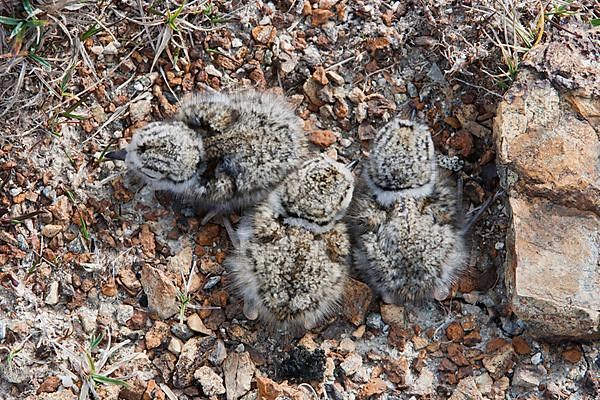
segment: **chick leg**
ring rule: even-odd
[[[208,211],[201,221],[201,225],[205,225],[216,216],[219,214],[218,211],[214,210],[209,210],[211,211]]]
[[[235,231],[228,217],[224,216],[222,216],[222,218],[223,224],[226,230],[232,244],[236,249],[240,247],[240,240],[238,235]]]

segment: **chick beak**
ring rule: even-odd
[[[345,165],[348,170],[353,171],[358,164],[358,160],[354,160]]]
[[[126,156],[128,152],[124,149],[108,152],[104,156],[108,159],[125,161]]]

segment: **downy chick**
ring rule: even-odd
[[[247,90],[229,94],[211,93],[198,94],[184,101],[174,122],[154,122],[136,131],[131,142],[125,149],[107,154],[108,158],[125,160],[128,168],[154,187],[178,195],[212,211],[212,215],[243,209],[265,198],[284,178],[298,167],[304,154],[305,140],[298,117],[284,99],[271,94]],[[199,157],[189,157],[190,152],[196,153],[200,147],[203,151]]]
[[[340,220],[344,217],[351,200],[354,187],[354,179],[350,170],[341,164],[324,157],[317,157],[306,162],[269,196],[269,200],[257,207],[253,214],[242,219],[239,230],[240,246],[225,262],[231,277],[233,287],[244,301],[244,313],[249,320],[259,318],[273,326],[296,329],[300,328],[311,329],[334,311],[342,299],[349,267],[350,245],[345,225]]]
[[[437,168],[433,145],[428,128],[423,125],[402,120],[394,120],[379,131],[362,174],[364,183],[358,190],[349,213],[355,245],[354,256],[356,269],[381,296],[385,303],[421,300],[432,296],[443,300],[449,292],[451,285],[463,268],[465,253],[464,234],[460,227],[459,206],[456,191],[450,180],[440,175]]]

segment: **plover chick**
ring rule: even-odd
[[[298,167],[304,154],[305,142],[299,119],[285,100],[275,95],[248,90],[229,94],[211,93],[197,94],[184,101],[174,122],[154,122],[136,132],[131,142],[125,149],[107,154],[108,158],[124,159],[131,170],[156,188],[168,191],[212,211],[211,215],[220,214],[242,209],[263,199],[286,177]],[[202,157],[190,158],[189,153],[203,148]],[[152,157],[142,156],[151,151]]]
[[[354,179],[350,170],[343,165],[324,157],[318,157],[307,161],[283,183],[250,215],[243,218],[238,231],[240,246],[225,262],[231,277],[232,286],[244,301],[244,313],[249,320],[259,318],[274,327],[297,329],[311,329],[334,311],[342,299],[349,267],[350,245],[345,224],[341,222],[351,200],[354,187]]]
[[[449,292],[451,285],[463,268],[465,255],[465,244],[456,192],[451,180],[440,175],[437,169],[433,145],[428,128],[424,125],[396,119],[381,129],[376,138],[362,175],[363,183],[357,190],[350,212],[354,250],[355,267],[374,290],[378,292],[386,303],[421,300],[432,296],[443,300]]]

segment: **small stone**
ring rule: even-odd
[[[280,400],[284,399],[297,400],[306,400],[305,392],[291,387],[284,381],[283,383],[279,384],[268,378],[261,376],[256,378],[258,393],[257,399],[264,400]]]
[[[118,53],[118,49],[114,42],[110,42],[109,44],[105,46],[102,53],[105,55],[115,55]]]
[[[91,52],[96,55],[99,55],[103,53],[104,47],[100,45],[95,45],[90,48],[90,50]]]
[[[200,333],[206,335],[211,335],[213,332],[205,326],[202,320],[198,314],[194,313],[188,317],[186,322],[188,326],[192,331]]]
[[[59,299],[59,282],[55,281],[54,281],[49,285],[49,289],[47,295],[45,299],[45,303],[49,305],[55,305],[58,303]]]
[[[564,351],[562,354],[563,358],[567,361],[574,364],[579,362],[580,361],[582,357],[582,353],[580,349],[575,347],[574,347]]]
[[[412,343],[415,350],[420,350],[426,347],[429,343],[429,341],[425,338],[419,336],[415,336],[411,338]]]
[[[456,129],[460,129],[462,125],[461,124],[459,120],[455,117],[453,116],[449,116],[445,118],[444,117],[444,122],[449,125],[453,128]]]
[[[171,328],[171,333],[177,337],[184,341],[186,341],[192,337],[194,336],[194,332],[186,325],[177,323],[178,324],[174,324]]]
[[[349,139],[345,138],[341,138],[339,141],[340,145],[345,148],[346,148],[352,145],[352,141]]]
[[[512,381],[512,385],[515,386],[527,388],[537,388],[541,381],[541,377],[539,372],[534,369],[530,367],[522,366],[517,366],[514,372]]]
[[[229,354],[223,365],[223,370],[225,378],[225,386],[227,390],[227,400],[236,400],[248,392],[251,387],[251,381],[254,374],[255,367],[250,357],[248,352],[238,353],[233,352]]]
[[[460,323],[456,322],[451,322],[446,329],[446,335],[448,339],[454,342],[457,342],[461,340],[464,336],[464,331]]]
[[[353,333],[352,331],[352,336],[358,339],[362,338],[366,330],[366,326],[364,325],[360,325]]]
[[[208,278],[206,282],[203,287],[204,290],[209,290],[213,288],[220,282],[221,278],[220,276],[213,276],[209,278]]]
[[[530,346],[529,345],[522,336],[517,336],[512,339],[512,344],[514,349],[516,353],[521,355],[530,354],[531,350]]]
[[[202,390],[205,395],[210,397],[225,394],[226,390],[223,384],[223,379],[217,374],[208,366],[204,366],[197,369],[194,373],[194,378],[201,384]]]
[[[162,319],[167,319],[173,316],[179,311],[179,307],[177,303],[177,289],[173,284],[169,278],[167,278],[163,272],[146,264],[142,267],[141,276],[141,283],[148,300],[148,304],[151,317]]]
[[[51,225],[44,225],[41,230],[41,232],[43,236],[48,238],[52,238],[56,236],[63,230],[63,226],[59,225],[55,225],[49,224]]]
[[[215,367],[219,367],[227,357],[227,351],[223,341],[219,339],[216,342],[214,347],[208,355],[208,359]]]
[[[59,377],[55,376],[49,376],[43,381],[37,391],[38,394],[43,393],[49,393],[56,392],[61,383],[61,381]]]
[[[311,16],[311,20],[312,26],[319,26],[324,24],[329,21],[330,18],[334,16],[334,14],[332,11],[324,9],[313,9],[312,12]]]
[[[404,326],[405,320],[404,308],[400,306],[393,304],[381,304],[380,309],[381,315],[384,322],[389,325],[400,326]]]
[[[416,394],[414,395],[427,396],[433,394],[435,389],[434,381],[435,377],[433,373],[424,367],[419,376],[415,381],[410,390],[410,392]]]
[[[339,365],[348,377],[355,373],[360,366],[362,366],[362,357],[356,353],[352,353],[346,357],[344,361]]]
[[[316,130],[311,132],[309,136],[309,140],[314,144],[323,147],[328,147],[336,142],[337,138],[334,132],[330,130]]]
[[[453,393],[448,400],[465,400],[484,399],[482,395],[479,390],[474,377],[471,376],[460,380],[457,385]]]
[[[146,348],[150,350],[158,347],[165,343],[169,335],[169,326],[165,323],[161,321],[156,321],[150,330],[146,333],[145,338]]]
[[[277,33],[277,29],[271,25],[267,25],[265,26],[257,26],[251,30],[252,37],[260,44],[266,45],[270,44],[275,38]]]
[[[205,72],[209,75],[221,78],[223,77],[223,74],[218,70],[211,64],[210,64],[205,67]]]
[[[123,325],[124,325],[132,318],[134,313],[134,308],[130,305],[122,304],[117,306],[116,318],[119,323]]]
[[[341,340],[339,345],[338,348],[342,353],[350,353],[356,350],[356,345],[355,343],[352,339],[348,338],[345,338]]]
[[[372,296],[371,290],[368,285],[354,279],[350,279],[347,285],[346,296],[346,304],[343,310],[344,316],[353,324],[357,327],[364,323],[366,313],[371,302]]]
[[[380,330],[383,326],[382,322],[382,318],[380,314],[378,313],[371,313],[367,315],[366,322],[366,326],[373,329]]]
[[[359,383],[364,383],[362,384],[369,382],[370,376],[371,375],[367,366],[363,365],[363,366],[359,367],[352,377],[352,381]]]
[[[334,83],[339,86],[341,86],[345,83],[345,79],[340,75],[334,71],[327,71],[326,74],[329,79]]]
[[[460,155],[466,158],[472,153],[473,149],[473,142],[472,135],[466,130],[462,129],[451,136],[448,140],[448,145],[452,148],[456,150]]]
[[[475,380],[477,387],[481,394],[485,396],[491,393],[492,389],[492,386],[494,382],[493,380],[488,373],[484,373],[474,378],[476,379]]]
[[[173,337],[172,337],[170,341],[168,346],[168,350],[172,353],[178,356],[181,352],[183,347],[183,343],[179,338]]]
[[[323,67],[321,66],[317,66],[314,71],[312,77],[318,82],[322,85],[327,85],[329,82],[325,71]]]
[[[542,354],[540,351],[533,356],[531,357],[531,361],[533,365],[537,365],[541,363],[542,359]]]
[[[145,120],[146,116],[150,114],[152,106],[152,96],[149,92],[148,94],[134,102],[130,103],[129,108],[129,115],[133,123],[139,122]]]
[[[213,337],[194,337],[185,342],[185,343],[178,358],[173,375],[173,387],[181,389],[192,385],[194,378],[194,372],[204,364],[206,359],[206,355],[214,345],[216,339]]]
[[[380,378],[372,378],[368,383],[361,388],[360,393],[360,397],[365,399],[370,398],[375,395],[381,394],[387,391],[388,387],[386,382]]]

